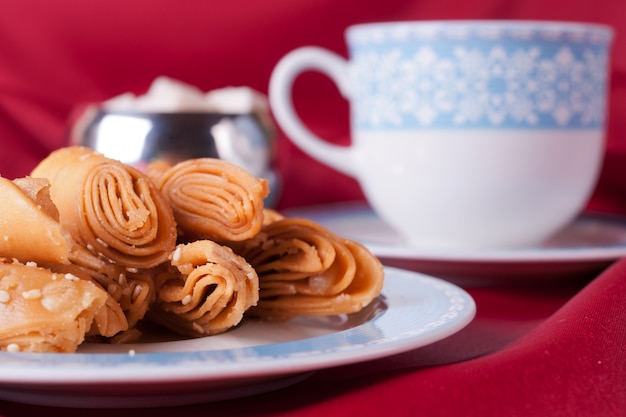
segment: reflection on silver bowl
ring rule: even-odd
[[[167,113],[106,111],[98,108],[89,108],[78,119],[71,131],[69,140],[70,144],[87,146],[111,158],[116,159],[143,170],[151,161],[160,160],[173,164],[191,158],[210,157],[219,158],[242,167],[255,176],[265,178],[270,182],[271,192],[266,201],[267,206],[271,207],[275,206],[280,190],[280,180],[272,165],[274,156],[274,139],[272,130],[254,114],[228,114],[196,112]]]

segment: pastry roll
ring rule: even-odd
[[[42,263],[46,262],[69,263],[68,256],[72,246],[71,237],[62,227],[59,221],[59,214],[50,197],[49,193],[50,185],[47,179],[24,178],[13,181],[0,177],[0,241],[0,256],[17,259],[23,262],[31,262]]]
[[[246,311],[258,301],[259,282],[256,272],[244,259],[238,256],[229,248],[208,240],[199,240],[186,244],[180,244],[172,254],[170,269],[159,274],[156,279],[157,299],[149,314],[152,320],[180,334],[191,336],[203,336],[221,333],[237,325],[242,319]]]
[[[93,320],[92,326],[87,332],[86,336],[102,336],[108,338],[112,337],[121,332],[128,330],[128,321],[124,312],[120,304],[112,295],[107,293],[107,298],[103,307],[98,310]],[[63,274],[65,277],[84,280],[93,283],[104,290],[107,290],[82,268],[72,263],[68,264],[52,264],[42,265],[47,269],[56,274]]]
[[[75,146],[60,149],[52,153],[31,172],[32,177],[48,178],[51,184],[51,197],[60,214],[60,222],[77,243],[96,254],[122,266],[132,268],[150,268],[165,262],[176,244],[176,227],[172,211],[167,202],[145,174],[120,162],[108,158],[87,148]]]
[[[263,223],[264,198],[270,193],[267,180],[256,178],[243,169],[225,161],[213,158],[198,158],[180,162],[167,169],[163,162],[158,162],[154,165],[148,166],[147,173],[162,192],[172,208],[182,239],[187,241],[207,239],[219,242],[244,240],[252,237],[259,231]]]
[[[35,266],[29,266],[4,259],[0,264],[0,350],[31,352],[53,352],[66,353],[75,352],[78,346],[84,341],[86,333],[92,326],[93,321],[107,301],[107,293],[91,282],[78,279],[71,274],[60,274]]]
[[[311,316],[347,314],[359,311],[376,298],[382,289],[384,274],[381,262],[367,249],[361,244],[335,235],[320,225],[307,219],[285,218],[269,223],[254,239],[231,244],[234,250],[249,261],[259,275],[260,299],[256,307],[250,309],[250,315],[274,319],[287,319],[302,315]]]
[[[123,315],[127,324],[123,330],[132,329],[146,314],[155,299],[155,293],[154,274],[152,270],[141,270],[136,268],[124,267],[118,264],[108,262],[97,257],[86,250],[82,249],[73,252],[70,257],[72,262],[72,267],[65,267],[71,272],[76,270],[79,276],[88,276],[90,280],[96,283],[106,291],[117,304]],[[112,311],[116,316],[118,311]],[[112,321],[118,319],[111,317]]]

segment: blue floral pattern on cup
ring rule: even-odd
[[[541,29],[528,25],[517,26],[487,25],[477,28],[448,25],[444,32],[438,24],[424,26],[380,25],[378,30],[356,28],[348,33],[353,73],[354,123],[359,129],[457,128],[574,129],[598,129],[604,125],[607,58],[607,50],[612,34],[607,30],[585,30],[567,25]]]

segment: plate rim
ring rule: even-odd
[[[3,369],[0,379],[0,388],[10,385],[16,388],[30,385],[47,386],[59,384],[69,386],[80,384],[92,385],[117,384],[132,384],[140,382],[167,383],[177,383],[199,381],[237,380],[247,378],[284,376],[374,360],[426,346],[450,336],[466,327],[474,318],[476,313],[476,303],[469,293],[462,288],[443,279],[417,272],[385,265],[386,277],[382,295],[387,296],[390,286],[413,280],[427,286],[440,297],[443,293],[450,298],[447,312],[441,312],[441,317],[426,324],[432,328],[425,330],[404,328],[396,331],[395,337],[386,336],[381,339],[372,339],[366,343],[329,347],[324,350],[298,352],[284,356],[274,356],[273,362],[266,357],[254,358],[244,363],[232,361],[222,367],[214,363],[204,362],[202,366],[196,361],[228,351],[235,355],[246,351],[261,352],[274,349],[279,346],[314,343],[322,338],[346,337],[368,326],[380,325],[381,319],[389,320],[389,314],[398,314],[392,305],[384,312],[371,319],[352,328],[325,335],[287,342],[240,348],[186,352],[128,353],[73,353],[69,354],[0,352],[0,365]],[[158,367],[161,358],[175,357],[182,355],[195,360],[188,362],[175,362]],[[110,365],[120,366],[127,370],[135,365],[139,371],[130,376],[126,374],[122,377]],[[454,304],[455,315],[442,319]],[[105,366],[94,366],[94,356],[98,357],[97,363]],[[93,370],[100,371],[94,379]],[[209,366],[213,366],[213,372],[207,372]],[[143,357],[147,362],[137,361]],[[159,376],[162,381],[154,381]],[[410,334],[417,330],[421,333]],[[353,354],[360,349],[359,355]]]

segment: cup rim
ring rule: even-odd
[[[599,33],[603,34],[610,40],[614,35],[615,30],[611,25],[602,23],[578,21],[538,20],[489,20],[485,19],[473,20],[418,20],[371,22],[354,24],[347,27],[345,35],[349,38],[355,34],[372,31],[381,30],[399,29],[401,28],[415,30],[431,30],[443,27],[458,29],[476,29],[516,31],[527,30],[542,32],[592,33]]]

